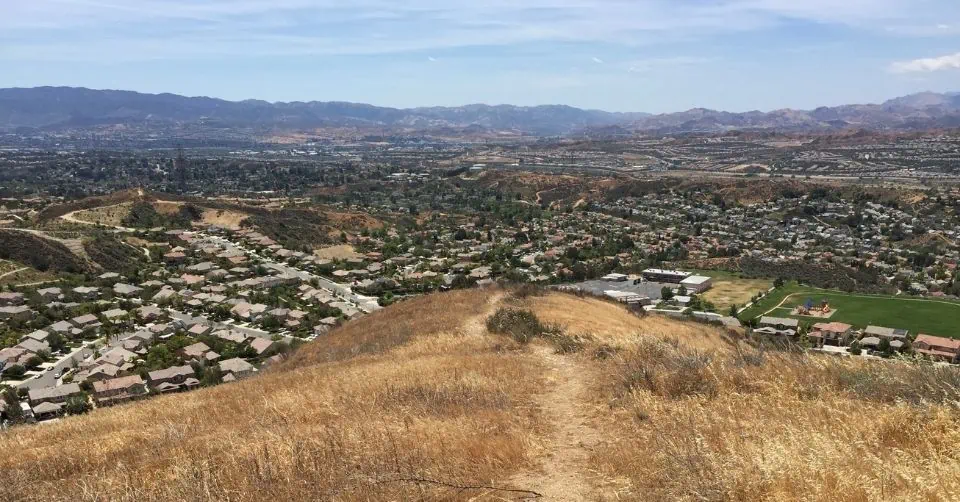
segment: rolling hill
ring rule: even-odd
[[[656,115],[641,113],[615,113],[556,105],[527,107],[477,104],[458,107],[430,107],[402,109],[343,102],[271,102],[252,100],[235,102],[206,97],[187,97],[171,94],[146,94],[138,92],[62,87],[0,89],[0,130],[12,131],[86,129],[117,125],[164,129],[176,128],[239,129],[291,131],[346,127],[383,133],[412,133],[427,131],[461,132],[505,131],[550,135],[587,131],[655,132],[660,133],[719,132],[734,130],[823,131],[853,128],[884,130],[909,130],[960,127],[960,94],[922,93],[893,99],[881,104],[848,105],[804,111],[787,109],[768,112],[755,111],[735,113],[698,108],[682,112]]]
[[[0,498],[13,501],[206,500],[549,500],[956,500],[959,496],[960,435],[958,373],[954,368],[884,362],[876,363],[794,353],[758,351],[717,328],[656,317],[639,317],[610,302],[561,294],[487,289],[444,293],[404,302],[348,324],[300,350],[288,360],[248,380],[178,395],[167,395],[38,426],[16,428],[0,434]]]

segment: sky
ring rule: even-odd
[[[613,111],[664,113],[699,107],[736,111],[800,108],[876,102],[919,91],[960,91],[960,2],[953,0],[350,0],[0,0],[0,88],[57,85],[271,101],[348,101],[395,107],[452,106],[474,103],[527,105],[560,104]]]

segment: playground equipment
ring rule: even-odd
[[[804,305],[798,307],[798,315],[826,315],[830,313],[831,309],[828,300],[824,299],[818,304],[814,304],[813,299],[807,299]]]

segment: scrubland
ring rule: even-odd
[[[171,395],[0,434],[0,500],[515,500],[539,497],[544,500],[960,500],[960,430],[956,406],[960,377],[955,369],[896,362],[855,361],[789,352],[762,351],[747,344],[740,335],[709,326],[635,314],[604,300],[551,293],[518,294],[496,289],[439,294],[405,302],[346,325],[298,351],[291,359],[249,380],[185,394]]]

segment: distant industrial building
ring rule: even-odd
[[[695,294],[699,294],[709,290],[712,286],[712,279],[706,276],[692,275],[682,280],[680,283],[688,292]]]
[[[692,275],[690,272],[683,272],[685,271],[657,269],[651,268],[643,271],[642,274],[645,279],[652,282],[673,283],[678,284]]]
[[[647,296],[631,292],[612,290],[604,290],[604,295],[621,303],[629,305],[635,305],[646,306],[652,304],[652,300]]]

